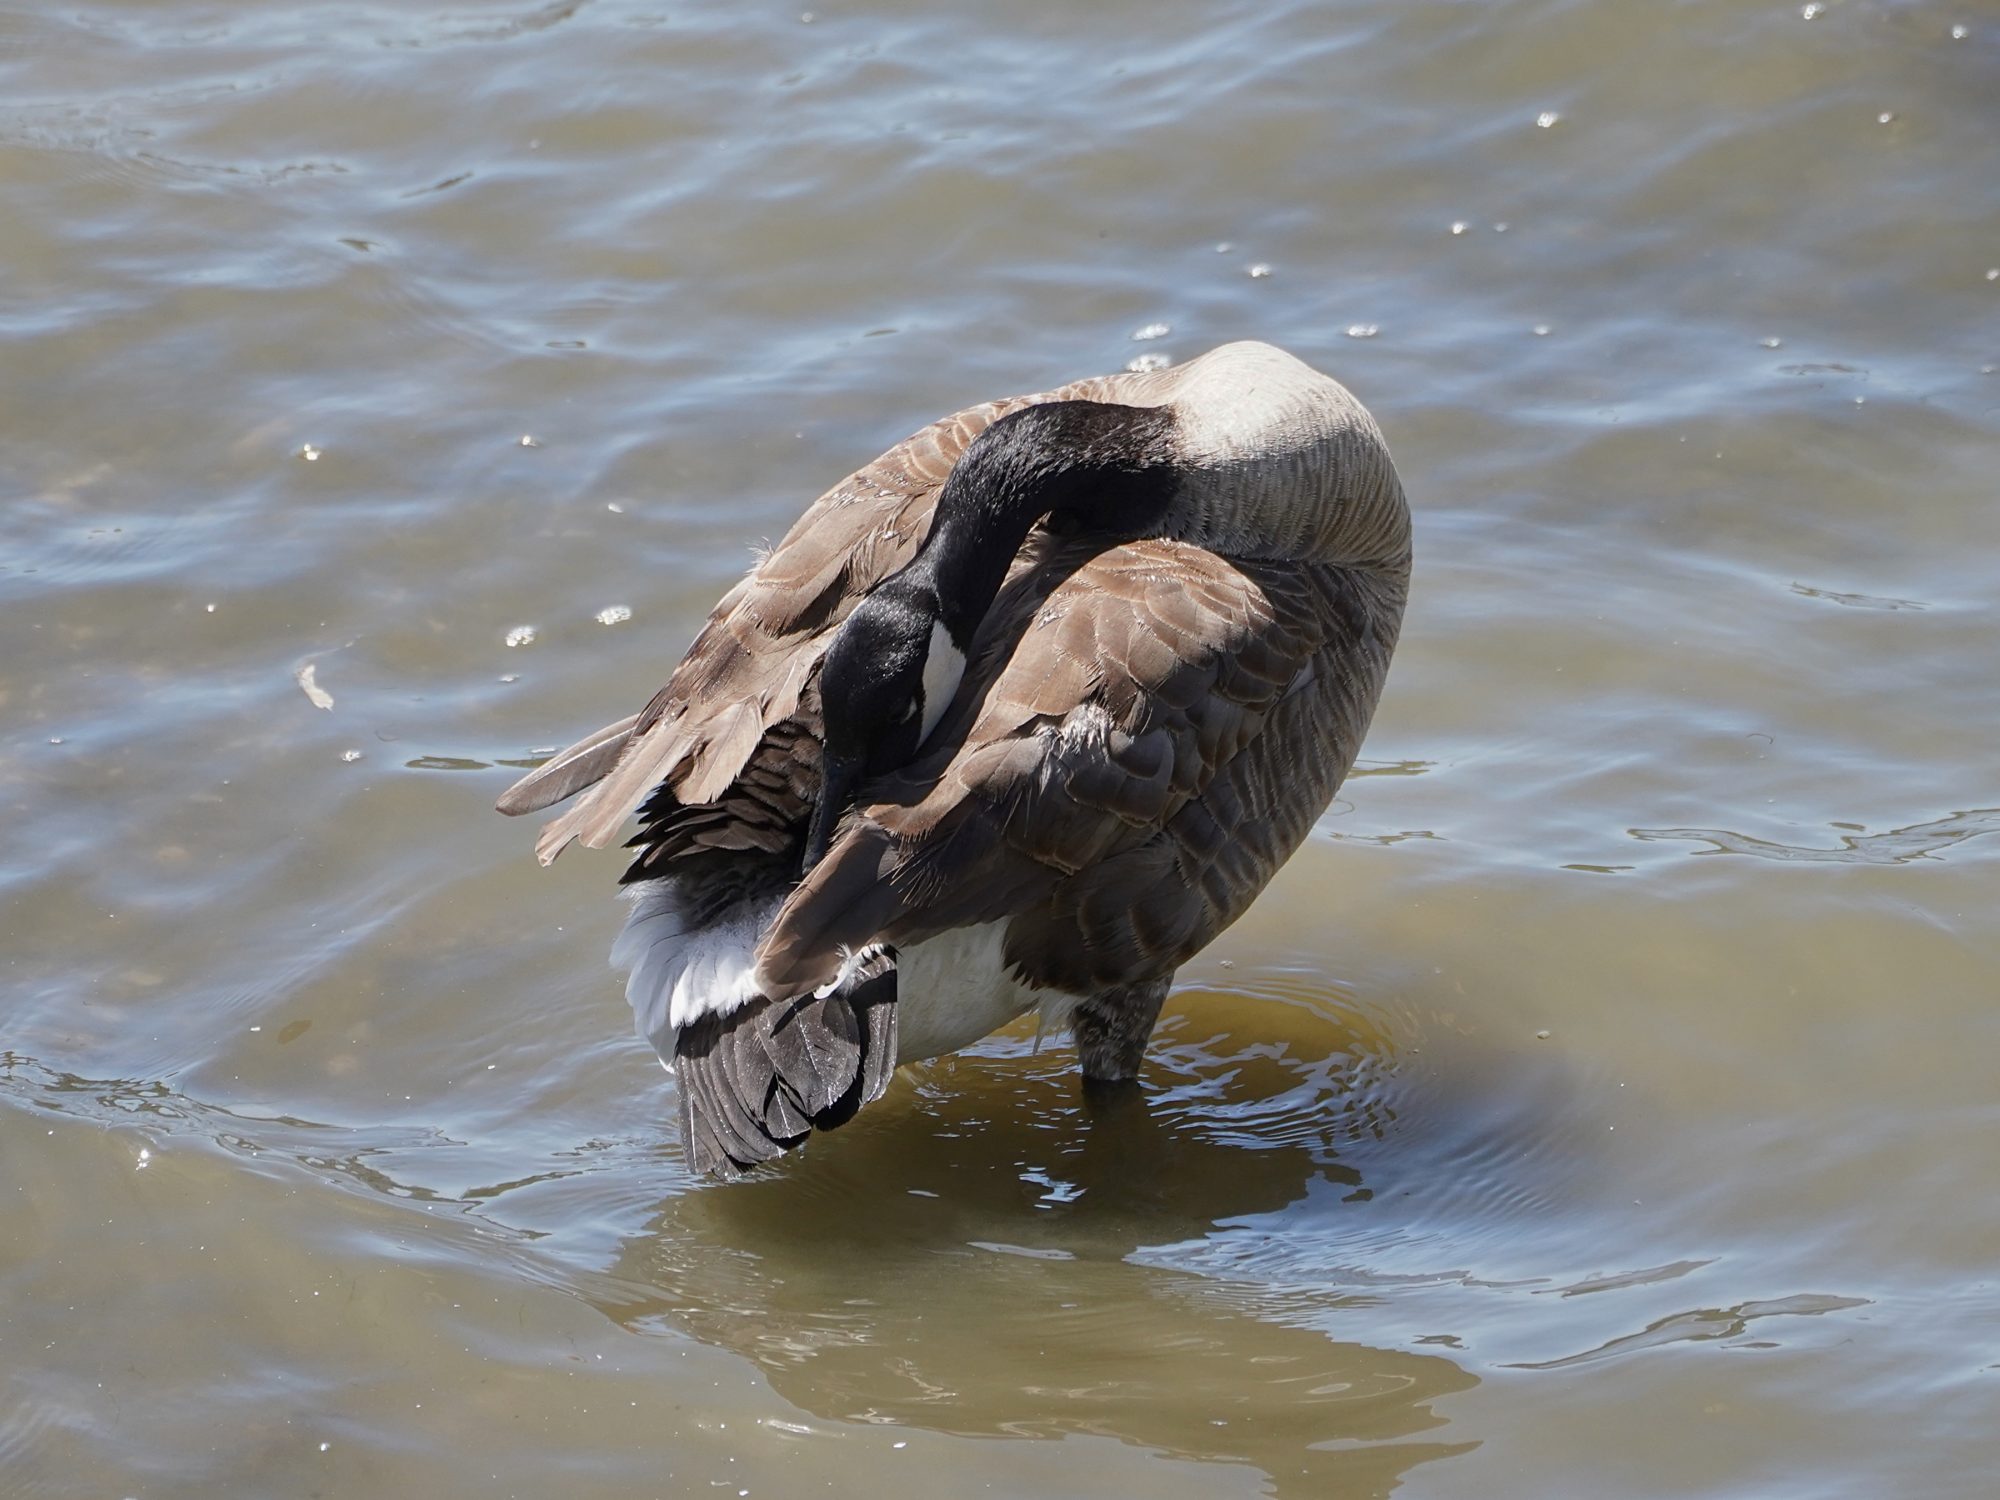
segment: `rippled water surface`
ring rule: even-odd
[[[11,1496],[1112,1496],[1989,1496],[2000,1451],[2000,654],[2000,15],[1987,3],[1354,2],[711,6],[619,0],[276,4],[234,0],[80,0],[0,11],[0,976],[0,1490]],[[887,1100],[777,1173],[718,1190],[683,1171],[670,1092],[606,968],[617,861],[578,851],[547,872],[490,802],[521,763],[643,702],[756,541],[889,442],[956,405],[1244,337],[1276,340],[1348,382],[1388,430],[1417,512],[1418,572],[1400,653],[1359,774],[1254,912],[1184,971],[1148,1064],[1146,1101],[1092,1115],[1066,1046],[1019,1031],[901,1076]]]

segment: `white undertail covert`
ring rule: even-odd
[[[613,966],[627,971],[626,995],[634,1014],[635,1029],[672,1072],[680,1030],[704,1014],[729,1014],[758,997],[753,979],[756,945],[783,903],[783,894],[739,904],[705,928],[690,932],[676,881],[665,879],[636,884],[628,897],[632,909],[610,955]],[[898,1064],[940,1056],[970,1044],[1039,1005],[1046,1030],[1066,1026],[1077,998],[1059,991],[1033,989],[1009,974],[1004,958],[1005,923],[993,922],[948,932],[897,953]]]

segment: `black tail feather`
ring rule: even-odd
[[[683,1134],[688,1162],[695,1171],[730,1180],[803,1144],[813,1131],[836,1128],[885,1091],[897,1063],[896,972],[893,956],[883,952],[863,962],[841,990],[823,998],[809,996],[781,1002],[759,999],[727,1015],[702,1017],[681,1030],[677,1050]]]

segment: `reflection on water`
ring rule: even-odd
[[[1895,611],[1900,610],[1913,610],[1920,611],[1930,608],[1929,604],[1913,600],[1875,596],[1859,593],[1841,592],[1794,583],[1791,590],[1802,596],[1855,608]]]
[[[1902,864],[1915,860],[1935,858],[1941,851],[2000,828],[2000,808],[1957,812],[1948,817],[1874,834],[1857,831],[1842,834],[1838,848],[1788,845],[1719,829],[1631,829],[1631,836],[1642,841],[1683,840],[1708,843],[1713,846],[1696,854],[1741,854],[1763,859],[1787,862],[1852,864]]]
[[[1177,1458],[1255,1465],[1280,1496],[1385,1495],[1412,1466],[1474,1446],[1430,1436],[1445,1422],[1431,1403],[1479,1382],[1447,1357],[1330,1338],[1260,1287],[1147,1263],[1179,1246],[1244,1233],[1316,1193],[1366,1200],[1362,1175],[1338,1159],[1342,1141],[1384,1131],[1394,1115],[1355,1056],[1368,1038],[1350,1033],[1339,1052],[1298,1058],[1284,1045],[1189,1037],[1195,1026],[1175,1023],[1149,1074],[1149,1089],[1095,1102],[1081,1095],[1068,1057],[1034,1059],[1026,1042],[988,1044],[978,1057],[925,1069],[856,1126],[814,1143],[811,1162],[725,1190],[699,1190],[667,1199],[646,1232],[621,1248],[617,1280],[653,1291],[605,1310],[630,1328],[682,1330],[755,1360],[786,1400],[823,1419],[917,1426],[968,1436],[1048,1438],[1070,1433],[1108,1436]],[[1319,1307],[1336,1320],[1347,1298],[1332,1294]]]
[[[1596,1348],[1557,1359],[1521,1364],[1515,1368],[1546,1370],[1570,1368],[1686,1341],[1730,1340],[1739,1348],[1776,1348],[1769,1340],[1748,1338],[1752,1324],[1771,1317],[1812,1316],[1869,1306],[1869,1299],[1822,1294],[1802,1294],[1777,1299],[1750,1302],[1726,1309],[1704,1309],[1682,1313],[1657,1321],[1639,1333],[1614,1339]]]

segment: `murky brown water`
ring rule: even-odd
[[[1993,594],[2000,525],[2000,15],[1989,4],[1292,3],[777,7],[82,0],[0,11],[0,977],[0,1492],[25,1496],[932,1494],[1020,1496],[1981,1496],[2000,1462],[2000,689]],[[831,480],[952,406],[1238,337],[1277,340],[1349,382],[1389,430],[1419,515],[1416,593],[1365,769],[1255,912],[1184,973],[1149,1066],[1150,1105],[1088,1118],[1065,1049],[1015,1034],[903,1077],[887,1101],[774,1176],[718,1191],[682,1172],[669,1093],[606,967],[617,861],[575,853],[547,873],[489,803],[522,760],[642,701],[746,555]]]

